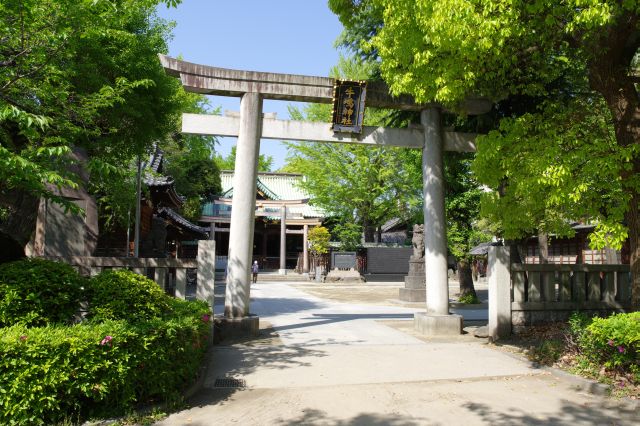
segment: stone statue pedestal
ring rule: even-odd
[[[346,270],[332,269],[325,278],[325,282],[331,282],[354,283],[361,283],[366,281],[357,270],[353,269]]]
[[[426,302],[426,286],[425,265],[424,258],[417,260],[412,256],[409,261],[409,270],[408,274],[405,278],[405,288],[399,289],[399,298],[401,301],[412,302]]]

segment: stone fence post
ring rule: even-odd
[[[488,272],[489,312],[488,333],[491,339],[495,341],[510,336],[512,324],[511,313],[511,298],[510,259],[509,247],[501,246],[490,246],[488,254]]]
[[[214,312],[214,293],[215,271],[215,240],[199,240],[198,243],[197,268],[197,281],[196,298],[205,301],[210,305],[212,312]]]

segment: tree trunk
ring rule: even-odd
[[[628,71],[640,43],[636,27],[637,16],[627,18],[623,17],[602,35],[605,39],[602,45],[608,47],[598,54],[589,62],[589,83],[591,88],[602,94],[612,115],[617,144],[624,147],[640,144],[640,102],[634,81],[628,76]],[[620,171],[624,190],[629,196],[629,203],[624,217],[629,231],[630,249],[630,264],[632,279],[632,308],[636,310],[640,309],[640,222],[639,213],[640,191],[637,187],[637,180],[640,175],[640,159],[636,151],[635,157],[628,168]]]
[[[471,295],[475,298],[477,297],[473,281],[472,276],[471,266],[469,261],[465,259],[460,259],[457,263],[459,286],[460,284],[460,297]]]
[[[548,244],[548,234],[544,232],[538,232],[538,242],[539,256],[539,260],[541,264],[545,264],[549,263],[548,256],[549,247]]]
[[[374,242],[375,227],[374,229],[374,227],[370,225],[369,220],[365,219],[363,223],[364,241],[367,242]]]
[[[632,310],[640,310],[640,224],[638,204],[640,199],[640,195],[634,186],[634,182],[640,174],[640,158],[635,158],[629,168],[621,170],[621,176],[624,190],[629,194],[629,203],[624,217],[629,231],[630,251],[630,263],[632,286]],[[632,144],[640,144],[640,111],[637,99],[637,94],[633,85],[630,82],[625,90],[616,85],[615,94],[602,92],[609,107],[612,112],[617,143],[623,146],[628,146]]]

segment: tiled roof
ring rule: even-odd
[[[302,174],[281,173],[263,172],[258,174],[257,179],[257,188],[261,192],[270,200],[304,200],[309,198],[309,194],[302,190],[299,185],[304,178]],[[306,218],[320,218],[325,217],[324,212],[319,208],[306,204],[305,206],[288,208],[289,214],[296,217],[302,216]],[[222,193],[223,197],[232,198],[233,194],[233,171],[222,171],[221,175]],[[208,216],[213,214],[213,208],[212,203],[206,203],[203,209],[203,215]]]
[[[169,220],[173,221],[176,226],[182,227],[196,234],[199,234],[200,238],[208,238],[208,229],[194,224],[170,208],[165,207],[161,207],[157,212],[159,216]]]
[[[143,162],[142,167],[143,167],[142,174],[142,181],[149,186],[168,186],[173,184],[174,182],[173,178],[161,175],[161,171],[164,153],[157,144],[154,144],[152,152],[150,154],[147,162]]]
[[[148,168],[154,172],[158,173],[161,172],[161,168],[163,159],[163,155],[164,153],[157,144],[154,143],[153,150],[150,154],[148,164]]]
[[[148,186],[169,186],[174,184],[174,180],[170,177],[164,176],[155,176],[152,174],[145,171],[142,177],[142,182]]]
[[[387,232],[391,230],[397,226],[403,224],[403,220],[399,218],[392,218],[383,224],[381,227],[382,232]]]

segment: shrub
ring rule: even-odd
[[[0,424],[49,424],[65,420],[79,421],[90,416],[112,416],[121,414],[132,408],[135,403],[175,397],[185,384],[194,378],[202,359],[210,329],[207,304],[177,301],[171,303],[181,315],[168,320],[156,319],[133,324],[122,321],[88,322],[71,326],[56,325],[30,328],[21,325],[0,329],[0,387],[2,394],[0,401]]]
[[[126,270],[117,271],[104,271],[90,280],[88,287],[89,300],[88,317],[95,321],[112,320],[125,320],[133,322],[163,317],[170,309],[170,299],[155,282],[145,277]]]
[[[640,312],[625,314],[616,314],[606,318],[595,318],[587,328],[585,334],[581,340],[581,346],[586,356],[593,362],[600,363],[610,370],[630,371],[636,375],[636,381],[640,381]]]
[[[459,301],[460,303],[467,304],[478,304],[481,302],[480,301],[476,295],[472,293],[470,293],[459,297]]]
[[[33,258],[21,260],[0,265],[0,326],[5,327],[20,323],[29,326],[38,326],[56,323],[70,323],[79,308],[82,295],[82,286],[86,281],[71,267],[65,264],[42,259]]]
[[[570,321],[571,330],[573,337],[584,363],[591,365],[595,370],[603,366],[608,370],[615,370],[622,373],[631,373],[636,383],[640,383],[640,312],[624,314],[615,314],[605,318],[597,318],[589,319],[582,315],[574,314]]]

